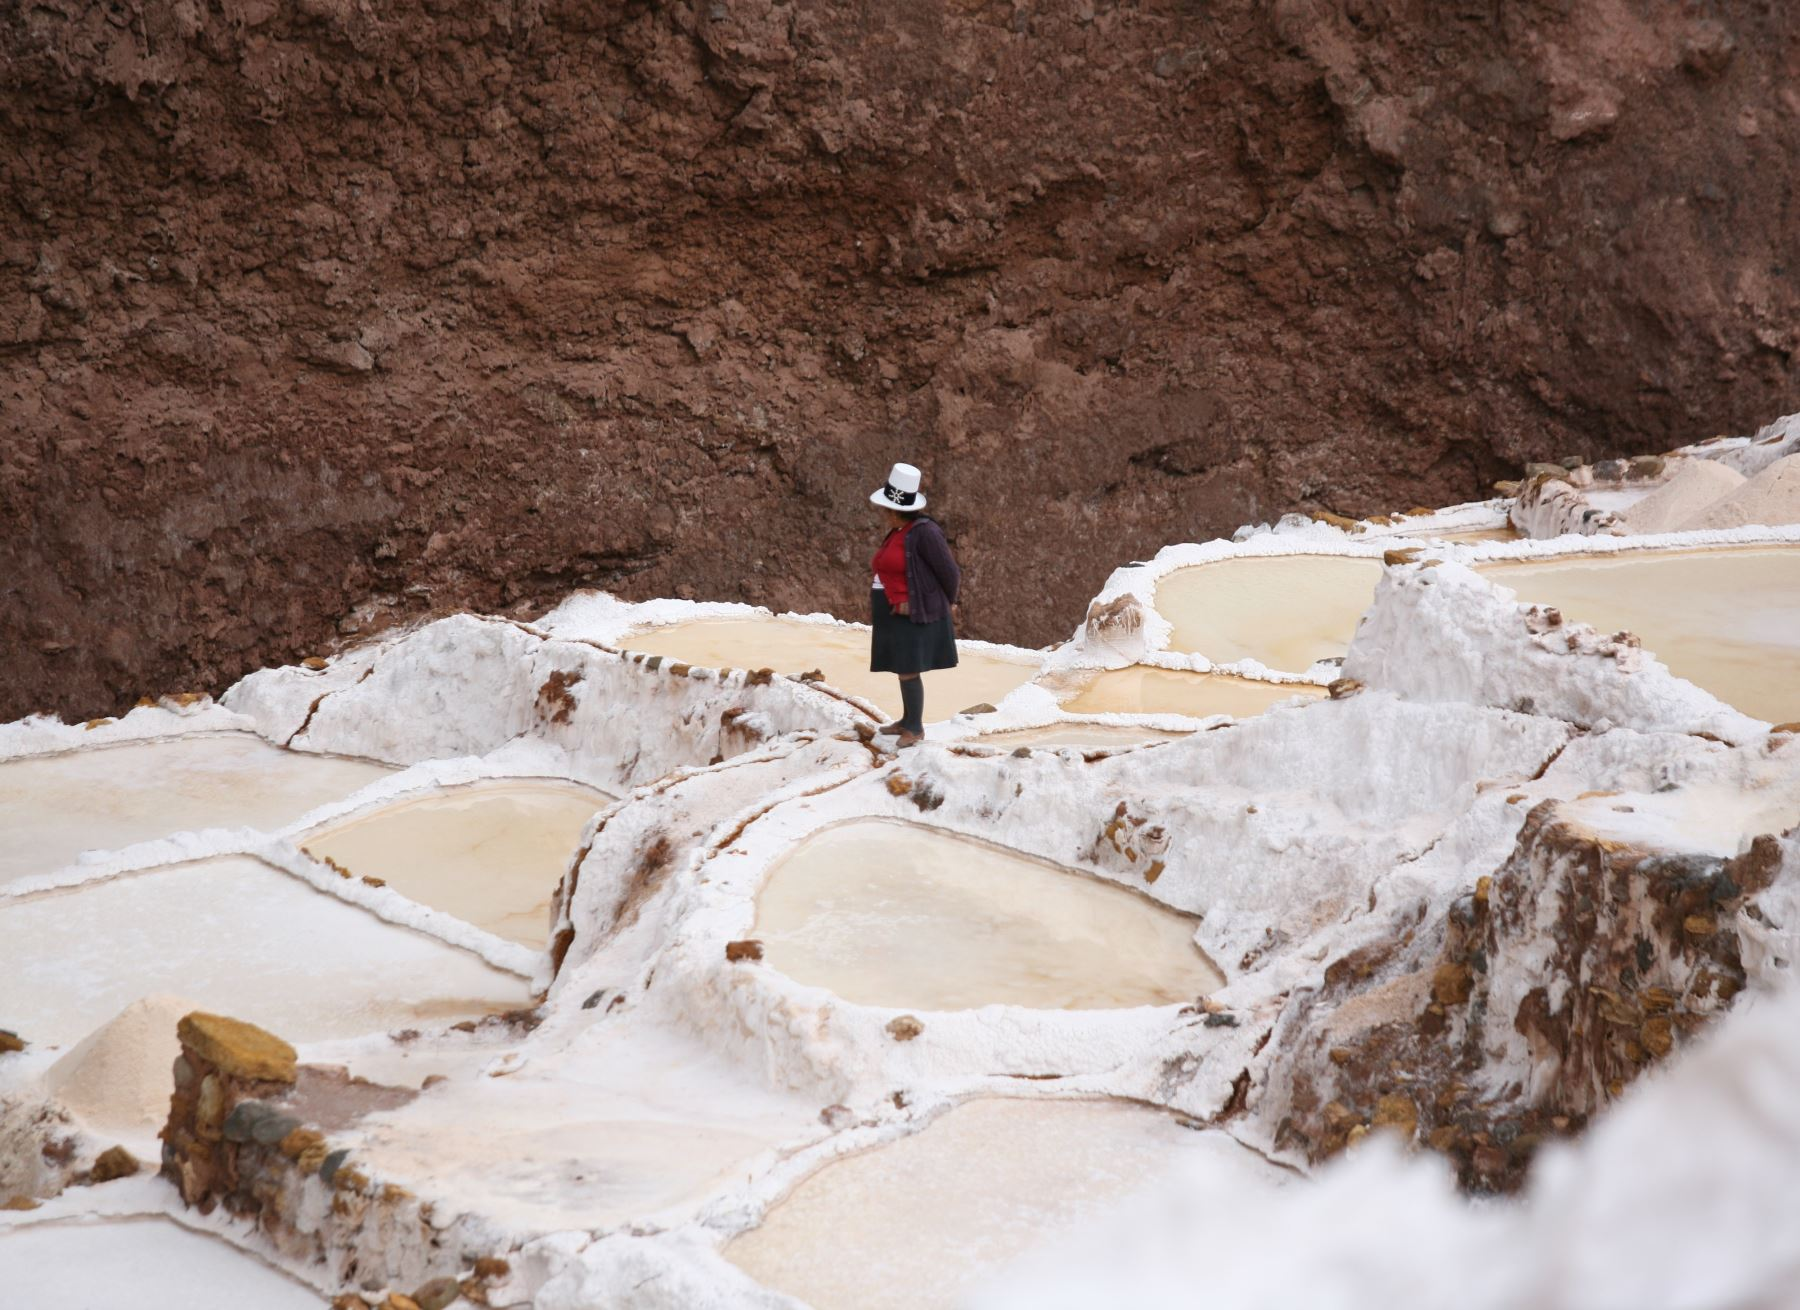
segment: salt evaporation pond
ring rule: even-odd
[[[1250,718],[1291,697],[1322,697],[1326,689],[1309,684],[1282,684],[1215,674],[1204,674],[1136,665],[1100,673],[1060,707],[1067,712],[1083,714],[1118,713],[1147,714],[1171,714],[1199,718],[1222,714]]]
[[[147,994],[176,993],[199,1006],[258,1024],[291,1041],[307,1041],[451,1020],[529,1005],[530,992],[525,980],[492,968],[473,954],[392,924],[248,857],[228,857],[162,868],[0,903],[0,941],[8,945],[0,983],[0,1012],[21,1036],[43,1045],[69,1045]]]
[[[1189,734],[1142,727],[1072,722],[1033,728],[1009,730],[986,734],[975,739],[977,744],[1005,747],[1029,746],[1036,747],[1055,747],[1060,746],[1120,749],[1149,743],[1178,739]]]
[[[896,676],[869,672],[870,637],[866,628],[774,618],[734,620],[693,620],[640,630],[620,638],[620,648],[665,656],[702,667],[769,668],[786,675],[819,670],[829,685],[877,704],[885,714],[897,717],[902,712]],[[976,704],[997,704],[1005,695],[1036,675],[1037,664],[998,658],[960,643],[957,668],[925,673],[927,721],[937,722]]]
[[[748,1177],[748,1162],[783,1145],[820,1135],[818,1100],[745,1081],[742,1070],[692,1038],[626,1022],[589,1030],[576,1050],[540,1055],[502,1077],[468,1076],[432,1085],[402,1107],[369,1116],[336,1135],[373,1175],[398,1182],[446,1212],[477,1212],[515,1234],[593,1229],[648,1219],[662,1211],[702,1200],[728,1181]]]
[[[1168,1114],[1123,1102],[990,1098],[958,1105],[910,1137],[829,1163],[804,1180],[754,1228],[726,1245],[724,1256],[759,1282],[807,1302],[815,1310],[925,1310],[956,1305],[965,1291],[1026,1251],[1158,1179],[1177,1165],[1216,1169],[1252,1188],[1275,1171],[1222,1133],[1184,1129]]]
[[[1157,582],[1154,608],[1173,625],[1168,649],[1202,655],[1217,664],[1256,659],[1268,668],[1299,674],[1321,659],[1344,656],[1361,617],[1370,604],[1383,567],[1380,560],[1323,555],[1288,555],[1238,558],[1177,569]]]
[[[283,750],[251,735],[236,733],[172,738],[0,763],[0,828],[10,839],[0,851],[0,883],[64,867],[84,850],[111,850],[185,831],[214,827],[280,828],[321,804],[345,797],[394,770],[371,762]]]
[[[1224,979],[1193,943],[1194,921],[1137,893],[1014,851],[920,825],[865,818],[826,829],[802,842],[772,869],[758,898],[756,928],[769,966],[803,983],[821,986],[854,1003],[923,1010],[969,1009],[996,1003],[1042,1008],[1093,1009],[1189,1002],[1221,985]]]
[[[17,1310],[290,1310],[319,1310],[325,1301],[320,1294],[218,1238],[186,1229],[164,1218],[149,1218],[83,1222],[44,1221],[0,1230],[0,1301]]]
[[[1745,713],[1776,724],[1800,719],[1800,550],[1744,548],[1697,551],[1641,551],[1478,566],[1484,577],[1517,591],[1519,601],[1556,607],[1569,620],[1587,623],[1604,633],[1627,629],[1676,674],[1688,679]]]
[[[548,939],[550,900],[576,849],[586,823],[612,799],[596,790],[570,784],[507,781],[478,784],[404,802],[329,827],[304,841],[305,850],[319,858],[329,858],[358,875],[376,875],[401,894],[516,942],[538,948]]]

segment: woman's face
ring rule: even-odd
[[[892,509],[884,507],[878,507],[882,518],[883,525],[891,530],[903,526],[906,520],[903,515]]]

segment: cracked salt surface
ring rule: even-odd
[[[525,981],[426,935],[389,924],[248,857],[225,857],[136,873],[0,904],[0,942],[7,942],[7,966],[0,980],[0,1010],[34,1043],[63,1046],[78,1040],[140,998],[157,993],[177,993],[199,1006],[256,1023],[292,1041],[307,1041],[475,1016],[526,1005],[531,994]]]
[[[854,1003],[924,1010],[971,1009],[993,1004],[1069,1009],[1100,1009],[1188,1002],[1221,986],[1224,979],[1193,943],[1195,921],[1120,887],[996,846],[918,825],[867,818],[828,828],[807,839],[774,866],[758,898],[755,936],[763,942],[767,965],[803,983],[821,986]]]
[[[1516,591],[1520,602],[1557,607],[1568,620],[1586,623],[1605,633],[1627,629],[1676,675],[1688,679],[1743,712],[1775,724],[1800,719],[1800,548],[1698,550],[1694,551],[1631,551],[1601,556],[1476,566],[1481,576]]]
[[[0,1280],[6,1305],[16,1310],[224,1310],[317,1310],[324,1304],[317,1292],[219,1239],[189,1230],[161,1217],[90,1222],[41,1222],[0,1230]]]
[[[770,618],[689,620],[641,630],[619,638],[620,648],[665,656],[702,667],[769,668],[788,675],[819,669],[830,686],[874,702],[886,714],[898,716],[902,709],[895,675],[869,672],[869,634],[866,628]],[[999,658],[960,643],[956,668],[925,673],[928,722],[938,722],[965,708],[982,703],[995,704],[1036,674],[1037,664]]]
[[[829,1163],[804,1180],[753,1229],[727,1244],[724,1257],[759,1281],[822,1310],[922,1310],[951,1306],[1014,1258],[1162,1178],[1178,1164],[1205,1168],[1245,1188],[1258,1188],[1280,1177],[1277,1171],[1220,1132],[1184,1129],[1167,1113],[1113,1101],[986,1098],[956,1106],[910,1137]]]
[[[462,787],[387,807],[330,826],[302,841],[305,849],[319,859],[329,858],[358,875],[376,875],[401,894],[520,944],[538,948],[548,939],[550,899],[577,849],[586,822],[613,799],[598,790],[555,782],[494,782]]]
[[[64,867],[84,850],[113,850],[179,832],[215,827],[280,828],[323,803],[342,798],[393,772],[390,767],[371,762],[283,750],[249,734],[233,733],[165,739],[0,763],[0,828],[10,839],[0,850],[0,884]]]
[[[1123,713],[1146,714],[1173,714],[1199,718],[1223,714],[1238,717],[1254,716],[1292,697],[1316,698],[1326,695],[1324,688],[1308,684],[1279,684],[1217,674],[1203,674],[1136,665],[1098,674],[1060,707],[1066,712],[1081,714]]]
[[[1238,558],[1177,569],[1157,581],[1154,607],[1173,624],[1168,649],[1203,655],[1217,664],[1253,659],[1273,669],[1299,674],[1321,659],[1344,656],[1360,617],[1369,606],[1383,567],[1380,560],[1311,554]]]

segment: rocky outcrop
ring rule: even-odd
[[[183,1202],[208,1214],[218,1206],[235,1217],[249,1218],[282,1257],[304,1267],[322,1261],[331,1281],[358,1286],[372,1293],[367,1299],[347,1291],[333,1306],[383,1305],[398,1310],[407,1294],[381,1295],[392,1284],[414,1287],[413,1302],[447,1305],[461,1293],[474,1305],[486,1304],[485,1286],[508,1271],[505,1261],[461,1246],[456,1222],[433,1223],[431,1207],[402,1188],[372,1179],[327,1135],[330,1122],[340,1127],[363,1113],[402,1104],[417,1093],[350,1079],[341,1070],[298,1066],[292,1046],[252,1024],[198,1011],[181,1019],[169,1119],[163,1130],[162,1174],[179,1188]]]
[[[1780,839],[1761,835],[1735,858],[1673,854],[1636,847],[1592,833],[1545,801],[1529,815],[1510,860],[1453,902],[1446,918],[1350,952],[1326,967],[1323,986],[1280,1035],[1271,1083],[1282,1087],[1274,1142],[1317,1163],[1383,1127],[1449,1157],[1467,1188],[1506,1191],[1517,1187],[1542,1142],[1579,1131],[1643,1071],[1669,1056],[1731,1004],[1748,983],[1739,932],[1765,920],[1757,898],[1781,875],[1793,880]]]
[[[1160,545],[1301,509],[1380,510],[1466,498],[1526,460],[1657,449],[1765,420],[1792,394],[1797,320],[1788,180],[1799,134],[1789,58],[1800,17],[1784,5],[1648,16],[1629,7],[1524,3],[1399,10],[1364,0],[1123,7],[1109,3],[803,6],[756,0],[570,7],[520,0],[362,6],[305,0],[148,0],[118,7],[40,0],[0,13],[0,361],[0,646],[0,721],[37,709],[101,714],[154,689],[209,688],[386,621],[462,606],[527,610],[579,585],[859,613],[871,535],[864,495],[895,456],[921,463],[966,565],[972,633],[1034,643],[1066,635],[1112,564]]]

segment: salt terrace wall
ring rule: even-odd
[[[448,618],[347,655],[320,671],[290,668],[253,673],[225,695],[225,706],[250,717],[264,735],[297,748],[358,754],[393,763],[487,753],[524,734],[566,753],[569,776],[616,791],[652,780],[682,766],[717,761],[794,730],[843,730],[869,717],[838,694],[768,671],[702,669],[656,657],[616,652],[589,642],[546,637],[514,622],[466,616]]]

